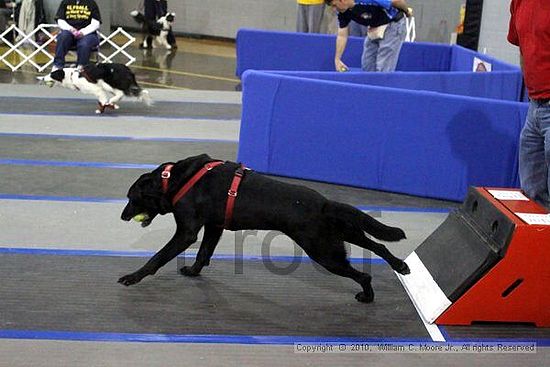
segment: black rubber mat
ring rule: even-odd
[[[142,174],[150,171],[153,169],[113,169],[82,167],[68,167],[17,165],[0,165],[0,194],[17,195],[62,196],[91,198],[125,198],[129,187]]]
[[[53,330],[79,332],[153,333],[160,334],[327,336],[377,338],[403,338],[428,339],[429,337],[410,300],[391,269],[385,265],[371,265],[377,299],[371,304],[360,304],[353,298],[359,288],[353,281],[324,273],[314,268],[311,263],[302,263],[296,270],[285,275],[277,275],[260,261],[244,261],[242,271],[231,261],[213,261],[200,277],[189,278],[178,275],[176,260],[168,264],[155,275],[132,287],[124,287],[116,282],[118,277],[135,270],[145,262],[146,258],[9,254],[0,254],[0,271],[4,278],[0,284],[0,329],[19,330]],[[274,263],[279,268],[289,267],[287,263]]]
[[[97,138],[87,139],[76,137],[61,137],[57,138],[41,137],[0,136],[0,159],[15,159],[65,161],[90,162],[114,162],[140,164],[158,164],[169,161],[175,161],[206,152],[217,159],[228,160],[235,160],[237,153],[237,142],[166,141],[108,139]]]
[[[0,164],[0,194],[20,195],[69,196],[109,198],[125,198],[128,188],[141,174],[152,169],[113,169],[86,167],[67,167]],[[459,205],[455,203],[396,194],[308,181],[278,177],[274,177],[275,179],[296,184],[300,184],[311,188],[331,199],[354,205],[363,205],[389,207],[450,208]],[[234,159],[223,155],[212,156],[221,159]]]
[[[145,105],[134,101],[126,101],[122,100],[120,103],[121,109],[114,111],[107,111],[105,115],[122,116],[134,116],[163,117],[176,119],[181,118],[206,119],[237,120],[241,118],[241,104],[208,103],[186,102],[168,102],[162,101],[156,102],[151,108]],[[16,114],[29,113],[29,106],[32,105],[32,114],[74,115],[83,116],[95,116],[94,112],[97,106],[93,99],[38,98],[26,97],[2,97],[0,100],[0,110],[3,113],[12,113]]]

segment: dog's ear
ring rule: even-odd
[[[59,69],[50,73],[51,80],[52,79],[56,81],[61,82],[65,77],[65,72],[63,69]]]
[[[184,170],[190,169],[193,170],[209,162],[213,161],[213,160],[209,155],[205,154],[199,154],[201,155],[193,156],[189,157],[183,160],[178,161],[176,164],[178,167]]]

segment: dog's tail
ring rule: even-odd
[[[362,231],[370,234],[376,238],[385,241],[398,241],[406,238],[404,231],[400,228],[388,226],[378,221],[369,215],[350,205],[345,204],[333,201],[329,201],[323,210],[324,214],[334,223],[345,231],[345,227],[351,226]]]
[[[136,83],[129,88],[129,95],[138,98],[139,101],[149,106],[153,105],[153,102],[148,91],[148,90],[143,89]]]
[[[140,24],[142,24],[145,22],[145,18],[143,14],[137,10],[133,10],[130,14],[135,21]]]
[[[142,89],[139,95],[138,94],[138,99],[142,102],[148,106],[152,106],[154,103],[150,96],[149,91],[147,90]]]

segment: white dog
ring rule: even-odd
[[[148,91],[143,89],[137,84],[134,73],[126,66],[122,64],[110,63],[101,63],[96,65],[90,64],[81,69],[73,68],[65,68],[56,70],[43,77],[38,78],[49,86],[58,84],[66,88],[97,96],[99,108],[95,112],[99,114],[104,112],[106,108],[113,109],[117,109],[120,107],[116,104],[124,95],[135,97],[150,106],[151,102]]]

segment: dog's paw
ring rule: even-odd
[[[96,109],[95,112],[97,114],[101,114],[104,112],[102,110],[98,109]]]
[[[401,240],[406,239],[406,235],[404,231],[401,229],[397,227],[389,227],[391,228],[388,232],[383,240],[394,242],[400,241]]]
[[[409,273],[411,272],[409,266],[403,261],[401,261],[400,264],[399,264],[393,268],[395,271],[403,275],[411,274]]]
[[[117,104],[112,104],[113,108],[116,110],[120,109],[120,106]]]
[[[132,273],[119,278],[118,283],[120,283],[126,286],[129,286],[137,283],[141,281],[142,277],[135,273]]]
[[[369,303],[373,302],[374,298],[374,293],[370,292],[372,293],[367,294],[364,292],[360,292],[355,295],[355,299],[360,302],[363,303]]]
[[[200,270],[197,270],[195,269],[191,266],[184,266],[179,270],[182,275],[190,277],[195,277],[200,275]]]

